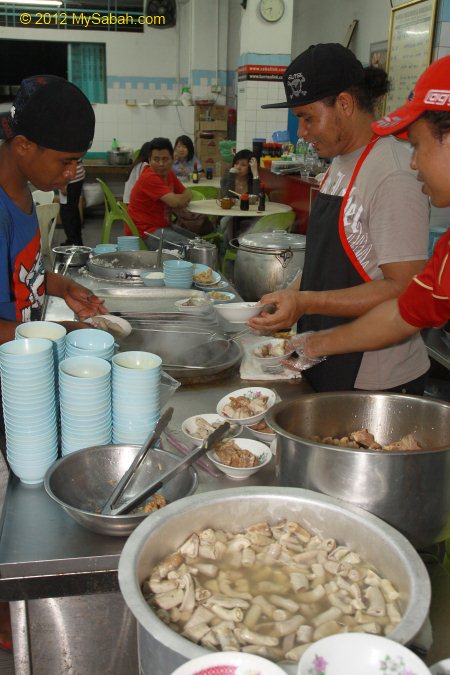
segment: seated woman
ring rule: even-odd
[[[179,179],[188,180],[190,177],[194,168],[194,164],[197,164],[197,168],[198,172],[203,171],[202,165],[196,157],[193,142],[187,135],[181,135],[176,139],[174,147],[174,161],[172,169],[175,174]]]
[[[228,196],[232,198],[236,198],[236,193],[241,194],[258,195],[260,191],[260,185],[257,159],[249,149],[242,149],[234,155],[232,166],[224,175],[221,179],[221,197]],[[234,236],[242,234],[250,229],[259,218],[243,218],[227,216],[221,219],[220,228],[224,235],[223,245],[225,250],[228,246],[228,242],[232,237],[232,231],[234,227]]]
[[[131,191],[145,166],[148,166],[148,161],[150,142],[145,142],[140,149],[136,158],[132,163],[129,175],[124,187],[123,200],[124,203],[129,204],[130,200]]]

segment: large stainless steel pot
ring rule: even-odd
[[[293,234],[282,231],[274,231],[243,235],[238,240],[233,240],[229,243],[238,250],[234,268],[234,284],[241,297],[247,301],[257,301],[266,293],[284,288],[303,267],[305,254],[306,239],[305,235]]]
[[[111,165],[126,165],[131,164],[133,156],[133,150],[122,150],[112,150],[108,151],[107,155],[108,163]]]
[[[300,398],[278,403],[268,412],[267,421],[277,434],[277,469],[281,485],[302,487],[327,494],[363,508],[378,516],[399,530],[419,549],[450,536],[450,404],[423,397],[383,393],[339,392],[307,395]],[[314,435],[340,437],[362,428],[367,428],[381,444],[398,440],[405,434],[413,433],[424,450],[398,452],[359,450],[319,443],[311,440]]]
[[[188,660],[209,653],[206,649],[190,642],[161,622],[146,603],[141,591],[141,585],[154,565],[181,544],[191,533],[208,527],[239,531],[249,525],[266,519],[273,523],[285,518],[300,521],[322,537],[333,537],[353,548],[370,561],[398,587],[403,603],[403,619],[389,636],[401,644],[409,643],[420,629],[427,615],[431,592],[429,579],[425,567],[416,552],[403,536],[377,518],[359,509],[349,506],[338,500],[305,490],[263,487],[243,487],[204,493],[180,500],[155,513],[138,527],[126,542],[119,563],[119,585],[125,601],[138,622],[138,644],[141,675],[166,675]],[[297,666],[282,665],[291,674],[297,673]]]
[[[104,279],[116,279],[122,281],[128,280],[141,282],[140,275],[145,272],[151,270],[156,266],[157,260],[157,251],[128,251],[124,252],[106,253],[91,257],[87,263],[88,269],[93,276]],[[177,256],[163,251],[162,260],[172,259],[176,259]]]
[[[185,259],[194,263],[204,264],[210,267],[214,270],[218,270],[218,250],[216,245],[210,242],[204,240],[199,237],[196,237],[189,241],[184,247],[184,257]]]

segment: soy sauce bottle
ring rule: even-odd
[[[249,209],[249,195],[245,193],[246,194],[241,194],[240,199],[240,210],[244,211],[248,211]]]
[[[192,174],[192,181],[195,185],[196,184],[199,182],[199,176],[198,171],[197,164],[195,161]]]

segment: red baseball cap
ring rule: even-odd
[[[396,110],[373,123],[371,128],[377,135],[382,136],[393,134],[401,138],[407,138],[406,128],[415,121],[427,110],[450,113],[450,56],[445,56],[431,64],[419,78],[414,89],[410,94],[406,103]]]

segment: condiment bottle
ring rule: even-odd
[[[258,197],[258,211],[265,211],[265,202],[266,198],[264,190],[264,186],[261,182],[260,187],[260,191]]]
[[[111,143],[111,148],[114,152],[115,151],[119,150],[119,144],[116,138],[113,138],[112,145]]]
[[[245,193],[240,195],[240,210],[244,211],[248,211],[249,209],[249,195]]]
[[[195,161],[192,174],[192,181],[195,185],[196,184],[199,182],[199,176],[198,171],[197,164]]]

